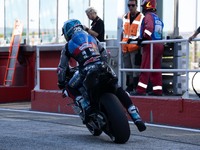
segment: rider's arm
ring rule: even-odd
[[[66,47],[62,49],[61,53],[60,60],[57,70],[58,81],[58,85],[60,89],[64,88],[65,84],[66,76],[66,72],[69,68],[69,62],[68,64],[69,59],[67,55],[66,57],[66,50],[67,46],[64,46]]]
[[[98,48],[102,59],[102,60],[106,62],[108,61],[107,58],[108,60],[108,55],[106,50],[97,39]]]

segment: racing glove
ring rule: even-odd
[[[60,89],[64,89],[66,87],[66,83],[64,82],[58,82],[57,84],[59,88]]]

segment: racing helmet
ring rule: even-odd
[[[83,27],[80,21],[75,19],[70,19],[66,21],[66,23],[65,21],[63,26],[62,29],[62,36],[63,34],[67,42],[68,41],[69,41],[74,33],[75,29],[81,29],[79,28],[83,29]]]
[[[146,11],[150,10],[154,10],[155,12],[156,8],[156,0],[142,0],[142,1],[141,5],[144,10]]]

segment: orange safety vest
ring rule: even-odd
[[[140,34],[140,30],[142,21],[144,17],[144,16],[141,12],[135,19],[135,21],[134,19],[131,25],[130,22],[130,13],[123,15],[123,37],[122,42],[127,42],[129,38],[130,39],[134,39],[133,40],[138,38]],[[131,52],[139,49],[138,45],[134,44],[122,44],[122,51],[125,52]]]

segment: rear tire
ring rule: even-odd
[[[128,140],[130,136],[130,128],[126,114],[124,109],[122,105],[116,96],[110,93],[106,93],[101,96],[100,101],[102,112],[107,116],[109,133],[110,133],[110,137],[113,142],[122,144],[128,141]]]

